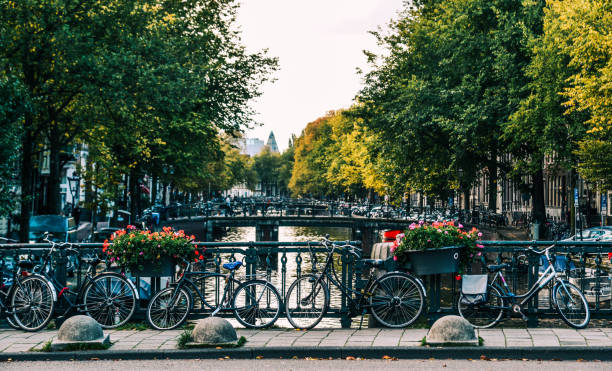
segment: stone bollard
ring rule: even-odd
[[[82,315],[78,315],[70,318],[63,322],[58,332],[58,336],[51,344],[51,351],[90,349],[106,349],[110,344],[110,335],[104,335],[102,328],[99,323],[89,316]]]
[[[469,345],[478,346],[479,342],[473,326],[465,319],[459,316],[453,315],[449,315],[439,319],[433,324],[426,337],[426,344],[431,345],[444,346]]]
[[[225,319],[218,317],[211,317],[199,320],[192,332],[193,343],[198,344],[209,344],[213,345],[218,344],[235,344],[238,340],[236,332],[232,325]]]

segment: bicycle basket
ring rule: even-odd
[[[488,277],[485,273],[484,275],[462,275],[462,285],[461,289],[462,295],[461,303],[467,305],[473,305],[481,303],[486,302],[487,298],[487,287]]]

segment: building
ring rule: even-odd
[[[280,153],[276,142],[275,137],[272,131],[271,132],[268,138],[266,145],[270,148],[271,152],[276,153]]]

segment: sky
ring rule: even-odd
[[[283,0],[242,0],[237,21],[242,33],[242,43],[252,52],[268,48],[270,56],[279,58],[279,69],[273,76],[277,81],[262,86],[262,96],[251,102],[251,106],[257,113],[253,119],[263,125],[247,131],[246,137],[267,140],[270,130],[274,132],[280,151],[286,150],[291,134],[299,135],[306,125],[329,111],[349,107],[362,85],[362,77],[357,74],[357,67],[367,72],[368,66],[363,50],[381,52],[374,37],[367,32],[388,24],[402,8],[403,0],[309,0],[305,1]]]

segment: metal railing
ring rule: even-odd
[[[206,248],[204,264],[207,270],[214,272],[223,272],[222,263],[243,259],[245,268],[240,275],[258,275],[276,286],[283,298],[290,284],[303,274],[320,270],[327,250],[320,242],[205,242],[196,245]],[[585,293],[591,306],[592,318],[612,319],[611,267],[608,256],[612,251],[612,242],[590,242],[571,241],[558,243],[552,251],[557,258],[558,270]],[[489,264],[505,262],[511,265],[504,273],[512,291],[522,293],[537,280],[541,265],[540,258],[526,253],[527,246],[550,246],[554,241],[483,241],[483,251]],[[444,315],[455,314],[461,285],[454,274],[422,276],[427,288],[427,306],[426,317],[431,322]],[[363,268],[360,260],[356,260],[353,255],[337,249],[336,268],[344,286],[359,288],[365,282],[362,278]],[[47,244],[0,244],[0,258],[6,261],[28,257],[35,259],[40,258],[48,249]],[[558,318],[555,309],[549,305],[547,290],[543,290],[528,306],[526,313],[529,326],[537,326],[540,319]],[[348,299],[332,288],[330,309],[325,317],[338,318],[343,327],[350,326],[351,319]],[[70,257],[61,254],[55,259],[56,275],[59,281],[74,285],[80,283],[86,267],[76,261],[72,278],[66,264]],[[81,254],[101,253],[102,244],[79,244]],[[481,271],[481,263],[474,263],[468,270],[477,273]],[[160,281],[150,280],[153,290],[161,288]],[[208,313],[205,308],[194,308],[197,314],[204,316]],[[388,260],[388,269],[394,269],[392,260]],[[218,294],[218,286],[209,291]],[[146,303],[141,303],[141,313],[146,307]],[[352,241],[346,242],[353,245],[360,243]],[[142,280],[136,279],[137,286]]]

